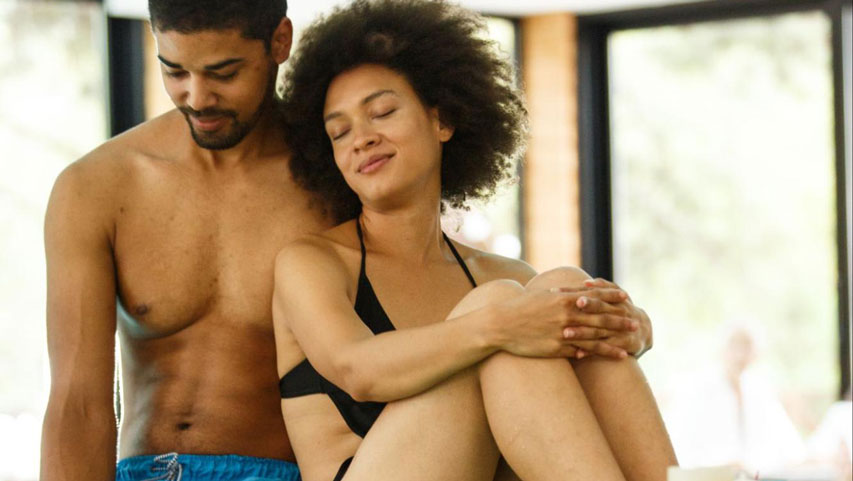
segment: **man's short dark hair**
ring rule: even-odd
[[[305,188],[316,193],[330,213],[339,221],[355,218],[361,207],[358,198],[345,182],[334,161],[331,145],[324,126],[323,111],[326,93],[330,82],[339,74],[365,64],[385,66],[406,77],[425,106],[438,108],[440,120],[455,129],[452,138],[442,146],[441,180],[443,205],[464,209],[466,201],[491,197],[499,183],[513,176],[513,163],[523,150],[527,131],[526,110],[521,94],[515,86],[514,70],[509,62],[498,53],[495,43],[485,39],[485,23],[479,15],[444,1],[424,0],[357,0],[319,20],[303,32],[297,51],[289,66],[282,104],[288,124],[288,142],[293,151],[291,169],[295,179]]]
[[[190,33],[207,30],[239,29],[245,38],[262,40],[268,48],[273,33],[287,12],[287,0],[148,0],[151,23],[154,29],[162,31],[174,31],[182,33]]]

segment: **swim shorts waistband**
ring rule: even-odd
[[[166,453],[168,454],[136,456],[120,460],[116,468],[116,481],[194,481],[198,480],[213,481],[301,481],[297,464],[279,460],[235,455],[205,455]]]

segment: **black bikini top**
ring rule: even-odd
[[[306,358],[280,379],[279,386],[281,398],[291,398],[314,394],[324,393],[329,396],[351,430],[363,438],[384,408],[385,403],[373,402],[358,402],[341,389],[326,379],[317,372]],[[361,248],[361,263],[354,309],[364,324],[375,334],[396,330],[379,301],[366,274],[365,268],[366,250],[360,223],[357,219],[356,228]],[[450,239],[443,233],[445,241],[473,287],[477,286],[476,282]]]

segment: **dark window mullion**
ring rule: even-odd
[[[145,121],[144,98],[144,33],[145,23],[140,20],[111,17],[107,18],[107,29],[109,76],[109,89],[110,135],[115,136]]]
[[[840,389],[841,397],[851,386],[851,340],[850,336],[851,296],[850,241],[850,195],[852,187],[850,179],[850,136],[851,95],[850,74],[851,44],[853,40],[851,29],[851,2],[847,0],[832,3],[826,10],[832,21],[832,37],[834,112],[835,126],[834,130],[836,167],[837,252],[838,260],[839,361],[841,378]]]
[[[582,268],[594,277],[613,278],[612,228],[611,217],[609,119],[607,56],[607,40],[610,30],[603,26],[580,23],[578,47],[578,108],[581,229],[581,246]]]

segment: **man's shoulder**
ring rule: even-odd
[[[108,140],[90,153],[98,157],[105,157],[110,159],[114,162],[129,163],[135,159],[144,158],[156,158],[173,156],[172,150],[181,143],[181,139],[188,134],[183,116],[175,109],[157,117],[144,122]]]
[[[82,181],[93,187],[107,187],[114,184],[119,184],[133,174],[133,170],[144,160],[168,156],[166,149],[170,139],[174,137],[179,118],[171,112],[143,123],[106,141],[69,165],[60,175],[58,181]]]
[[[107,141],[68,165],[57,177],[51,193],[51,204],[63,203],[75,208],[85,208],[91,212],[102,211],[106,213],[116,202],[136,176],[139,167],[147,160],[163,156],[162,152],[158,152],[158,144],[162,146],[162,139],[169,123],[175,124],[162,116],[138,126]]]

